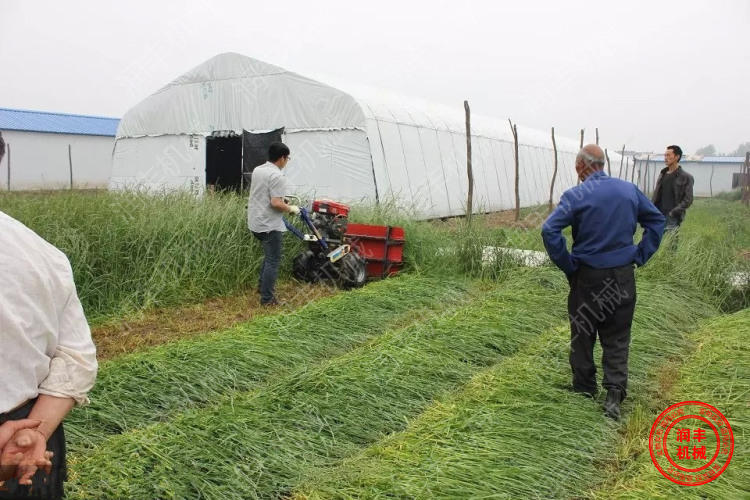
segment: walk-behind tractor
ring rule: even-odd
[[[293,259],[293,274],[297,279],[308,282],[331,281],[343,288],[351,288],[363,286],[368,278],[382,278],[395,274],[401,268],[404,239],[404,232],[402,228],[387,226],[377,226],[361,224],[352,224],[348,222],[349,207],[345,204],[324,200],[314,200],[310,212],[306,207],[301,207],[299,216],[309,233],[303,233],[285,219],[285,224],[288,230],[308,244],[308,248]]]

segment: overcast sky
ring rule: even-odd
[[[732,152],[741,142],[750,141],[750,0],[585,2],[581,1],[372,1],[365,3],[342,1],[227,2],[93,1],[0,1],[0,107],[5,107],[121,117],[129,108],[187,70],[221,52],[238,52],[308,76],[328,75],[462,108],[462,100],[469,99],[473,112],[513,120],[520,124],[547,130],[554,125],[558,134],[576,137],[582,127],[591,141],[598,126],[602,142],[610,147],[662,152],[667,144],[677,143],[688,153],[713,142],[720,152]]]

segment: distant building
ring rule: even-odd
[[[728,192],[741,187],[741,175],[745,157],[710,156],[690,155],[685,154],[680,162],[681,167],[695,178],[694,195],[698,197],[711,197],[723,192]],[[655,186],[659,173],[665,166],[663,154],[654,155],[640,154],[636,157],[636,166],[633,180],[646,194],[651,194]]]
[[[0,190],[13,190],[65,189],[73,187],[77,189],[90,188],[106,188],[110,180],[114,141],[119,119],[111,118],[0,108],[0,130],[7,145],[6,155],[0,162]]]

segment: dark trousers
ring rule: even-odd
[[[271,231],[269,232],[253,232],[254,236],[261,241],[264,253],[264,259],[260,271],[259,286],[261,298],[261,303],[268,303],[274,300],[274,292],[282,255],[282,242],[283,232],[279,231]]]
[[[668,216],[666,216],[666,218],[665,231],[669,231],[678,230],[682,222],[679,218]]]
[[[573,390],[581,392],[595,393],[597,388],[596,379],[596,369],[593,357],[594,346],[598,335],[603,350],[602,363],[604,375],[602,384],[605,389],[616,388],[622,391],[623,399],[626,393],[628,374],[628,359],[631,327],[636,301],[636,291],[633,265],[604,269],[597,269],[583,265],[571,276],[568,309],[571,327],[571,339],[570,362],[573,374]]]
[[[63,482],[67,479],[66,452],[64,431],[62,423],[50,437],[47,443],[47,450],[53,452],[52,469],[49,475],[42,471],[37,471],[33,477],[31,486],[19,485],[16,479],[7,480],[2,488],[0,486],[0,499],[4,500],[11,499],[61,499],[63,495]],[[10,412],[0,415],[0,425],[9,420],[20,420],[28,416],[36,400],[32,400],[23,406]]]

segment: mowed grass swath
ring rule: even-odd
[[[567,358],[568,330],[564,327],[546,333],[520,351],[481,373],[462,389],[432,405],[403,432],[384,439],[336,467],[313,470],[295,492],[298,498],[374,498],[390,496],[409,498],[580,498],[602,477],[598,470],[615,453],[619,425],[603,417],[600,403],[569,391],[569,368]],[[646,398],[660,364],[669,357],[682,355],[689,350],[683,332],[695,326],[699,320],[715,313],[715,309],[702,303],[700,294],[658,284],[644,283],[639,286],[640,306],[635,316],[631,352],[630,400],[625,403],[626,413],[634,402]]]
[[[746,499],[750,490],[750,450],[747,445],[750,434],[750,374],[750,309],[745,309],[736,313],[715,318],[687,336],[693,348],[680,366],[677,380],[665,405],[681,401],[696,400],[710,404],[722,412],[731,425],[735,441],[734,455],[729,465],[722,475],[710,483],[696,487],[682,487],[666,480],[651,463],[647,439],[640,440],[637,458],[631,466],[605,488],[595,490],[596,498],[638,499],[642,498],[721,499]],[[650,425],[657,416],[659,411],[649,413],[647,421]]]
[[[407,228],[404,275],[315,302],[293,313],[268,316],[225,330],[128,355],[104,364],[89,407],[73,411],[66,426],[71,447],[71,486],[74,498],[236,498],[280,496],[381,496],[396,490],[418,498],[423,490],[470,496],[472,491],[510,491],[519,496],[538,496],[540,490],[555,496],[594,496],[611,488],[590,478],[593,470],[616,466],[624,433],[661,406],[659,373],[665,365],[686,359],[697,346],[697,337],[685,336],[706,316],[749,306],[747,289],[732,289],[726,275],[749,269],[742,252],[750,246],[748,210],[736,201],[700,200],[690,211],[675,251],[668,241],[646,268],[638,270],[639,297],[633,337],[631,398],[625,403],[625,421],[619,425],[603,419],[599,404],[569,394],[564,276],[552,267],[521,271],[513,261],[481,262],[485,246],[542,249],[539,228],[496,228],[476,217],[470,226],[461,221],[415,221],[388,209],[355,208],[356,222],[398,224]],[[136,193],[62,193],[51,195],[1,195],[0,208],[26,223],[70,255],[87,310],[96,319],[150,307],[189,302],[255,285],[261,253],[245,226],[245,199],[234,196],[143,195]],[[548,445],[516,462],[505,452],[543,435],[545,425],[554,431]],[[301,245],[289,236],[282,278],[287,279],[289,260]],[[506,415],[511,433],[502,437],[499,415]],[[745,351],[737,349],[732,360],[747,360]],[[740,315],[736,325],[745,329],[749,319]],[[506,466],[496,470],[496,460],[509,458]],[[656,486],[644,483],[639,491],[653,492]],[[434,411],[446,420],[429,423]],[[557,475],[543,476],[549,466]]]
[[[268,378],[346,350],[394,326],[412,321],[440,310],[449,310],[470,298],[470,285],[460,280],[441,280],[407,275],[375,283],[362,289],[320,300],[294,312],[266,317],[206,336],[169,344],[104,363],[101,367],[97,383],[90,395],[92,405],[73,411],[66,423],[66,431],[71,437],[71,449],[88,448],[111,434],[144,426],[170,417],[180,411],[218,401],[222,396],[252,389]]]
[[[333,359],[297,371],[254,392],[233,394],[223,404],[186,413],[170,421],[110,438],[73,465],[72,498],[162,498],[267,498],[287,495],[311,466],[331,465],[393,431],[400,430],[436,397],[460,387],[476,372],[512,354],[546,330],[566,323],[566,312],[562,304],[565,295],[566,281],[550,270],[522,271],[470,304],[410,326],[386,332],[365,345]]]

